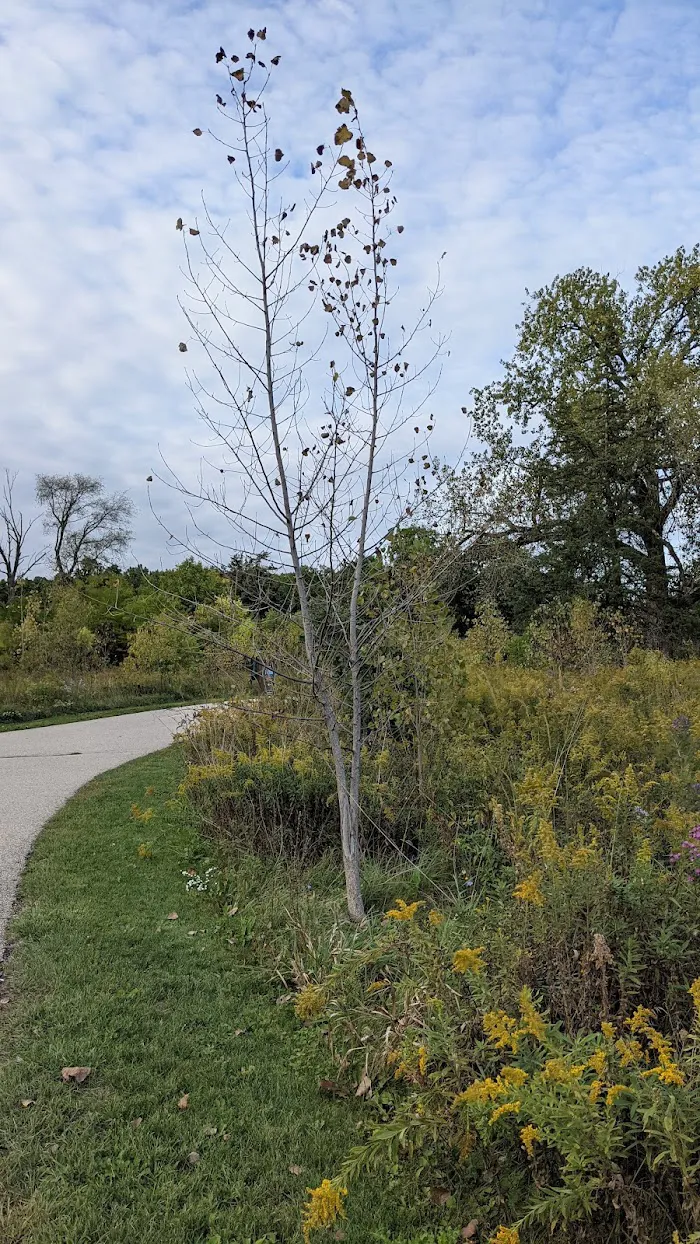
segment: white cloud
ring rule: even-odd
[[[565,0],[283,0],[252,4],[241,22],[222,0],[190,4],[177,0],[10,0],[0,31],[0,208],[3,242],[0,252],[0,465],[20,470],[26,497],[36,470],[100,472],[112,488],[128,487],[142,510],[134,556],[155,565],[164,555],[162,537],[147,511],[144,478],[157,460],[158,446],[178,468],[196,464],[200,434],[177,343],[184,331],[176,300],[184,285],[175,217],[196,213],[202,187],[216,211],[230,211],[230,175],[219,151],[191,135],[192,126],[214,124],[213,95],[221,83],[212,60],[217,46],[244,46],[244,26],[265,24],[282,59],[275,104],[286,147],[302,154],[330,133],[338,86],[352,87],[378,151],[393,158],[406,231],[402,281],[408,306],[415,306],[443,250],[444,295],[436,317],[452,339],[438,401],[443,455],[465,435],[459,411],[472,385],[491,379],[511,346],[526,287],[536,289],[559,272],[589,264],[631,281],[635,268],[697,238],[700,94],[695,71],[700,15],[696,0],[569,3]],[[175,496],[158,500],[172,528],[185,526]]]

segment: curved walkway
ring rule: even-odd
[[[193,707],[155,710],[106,718],[0,733],[0,959],[4,949],[4,933],[14,900],[17,884],[32,843],[49,817],[86,782],[105,771],[169,745],[177,728],[194,712]]]

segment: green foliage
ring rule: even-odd
[[[700,286],[700,247],[694,246],[637,271],[635,291],[628,295],[612,277],[581,268],[531,295],[519,331],[516,349],[500,381],[475,392],[474,413],[476,431],[489,448],[474,460],[457,490],[462,506],[476,507],[481,527],[485,511],[492,514],[491,529],[534,549],[549,581],[550,598],[588,595],[615,609],[640,605],[637,619],[654,642],[669,643],[692,633],[696,547],[700,501],[699,447],[697,414]]]
[[[167,614],[162,614],[148,622],[137,631],[129,647],[126,669],[164,675],[193,668],[201,658],[201,649],[196,638],[187,627]]]

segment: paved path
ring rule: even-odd
[[[4,948],[3,936],[25,860],[35,838],[48,818],[85,783],[101,773],[125,762],[168,746],[180,724],[193,712],[191,708],[155,710],[113,717],[0,733],[0,959]]]

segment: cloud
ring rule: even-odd
[[[202,439],[178,346],[184,327],[177,300],[185,285],[176,216],[201,214],[201,190],[217,216],[235,213],[229,168],[216,145],[194,138],[192,127],[215,125],[216,48],[243,46],[246,23],[265,24],[282,58],[273,104],[284,148],[302,175],[306,154],[332,130],[338,87],[352,87],[377,152],[392,157],[404,224],[401,297],[415,309],[443,251],[443,294],[435,319],[451,338],[437,403],[439,451],[448,457],[467,433],[460,410],[471,388],[496,376],[499,359],[510,351],[526,287],[535,290],[558,273],[583,265],[612,272],[629,284],[636,268],[696,239],[700,160],[700,95],[694,61],[700,30],[700,9],[694,0],[600,2],[549,0],[304,0],[252,3],[243,23],[233,19],[228,2],[175,0],[17,0],[5,14],[0,43],[0,209],[4,239],[0,254],[0,466],[18,470],[28,505],[34,472],[81,470],[102,475],[111,489],[128,488],[141,510],[133,556],[154,565],[169,558],[162,533],[148,511],[144,480],[162,455],[180,472],[196,472]],[[183,534],[186,520],[177,497],[161,490],[155,502],[168,527]]]

